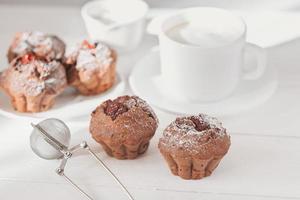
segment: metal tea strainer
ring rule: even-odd
[[[61,161],[60,166],[56,169],[56,173],[61,176],[65,178],[67,182],[68,182],[79,191],[88,199],[92,200],[94,199],[84,191],[65,174],[65,167],[67,162],[77,150],[84,150],[91,154],[97,161],[113,178],[121,187],[124,191],[130,200],[134,200],[132,196],[126,188],[120,181],[116,176],[105,164],[90,148],[85,140],[79,144],[69,148],[70,141],[71,137],[70,131],[66,124],[62,121],[58,119],[50,118],[52,119],[47,119],[37,124],[31,124],[34,128],[31,134],[30,139],[30,143],[31,147],[35,154],[44,159],[52,160],[53,159],[60,159]]]

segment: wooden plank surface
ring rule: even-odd
[[[171,175],[166,165],[157,148],[157,143],[161,133],[161,129],[158,130],[155,138],[151,141],[151,145],[148,152],[137,160],[123,161],[113,159],[107,156],[97,144],[91,140],[86,128],[72,127],[73,137],[72,143],[75,144],[81,140],[86,139],[112,169],[128,187],[134,190],[143,190],[145,196],[151,195],[153,191],[161,191],[173,193],[181,192],[186,193],[193,193],[190,195],[201,195],[202,193],[240,195],[263,197],[300,198],[300,174],[299,170],[300,162],[300,138],[294,137],[272,136],[247,135],[239,134],[232,134],[232,145],[229,153],[223,160],[221,164],[211,177],[198,181],[186,181]],[[27,123],[21,124],[20,122],[20,126],[11,128],[6,125],[1,126],[3,132],[7,133],[5,139],[0,141],[0,158],[1,162],[0,171],[0,181],[9,183],[14,182],[19,183],[51,184],[64,185],[64,181],[54,174],[54,170],[58,165],[58,161],[53,161],[41,160],[32,153],[28,143],[30,128]],[[116,188],[110,177],[91,159],[87,156],[80,155],[74,158],[68,165],[67,171],[77,182],[92,188],[96,187],[111,187]]]

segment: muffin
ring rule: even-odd
[[[162,138],[160,138],[158,148],[165,159],[172,173],[179,176],[184,179],[200,179],[210,175],[217,166],[230,147],[230,136],[226,133],[226,129],[222,127],[222,124],[215,118],[202,114],[196,116],[182,117],[178,118],[174,121],[164,130]]]
[[[39,58],[37,58],[32,54],[27,54],[23,56],[16,58],[11,62],[9,67],[0,74],[0,85],[11,99],[12,104],[15,109],[20,112],[36,112],[45,111],[49,109],[54,103],[55,97],[62,93],[64,89],[67,85],[66,73],[63,65],[59,62],[54,60],[49,62]]]
[[[117,56],[115,52],[103,43],[89,43],[88,41],[84,40],[75,50],[65,57],[65,64],[67,67],[68,71],[67,75],[69,84],[77,88],[80,93],[84,95],[94,95],[99,94],[103,92],[112,87],[115,81],[116,72],[116,62]]]
[[[63,57],[65,52],[65,45],[63,41],[56,36],[43,33],[41,32],[36,31],[32,32],[17,32],[10,46],[7,55],[9,63],[10,62],[15,58],[29,53],[41,58],[47,61],[58,60],[62,60]]]
[[[112,100],[108,100],[104,102],[93,111],[90,126],[90,131],[93,138],[99,143],[100,143],[108,155],[112,156],[118,159],[134,159],[139,155],[144,153],[148,148],[150,139],[153,137],[158,126],[158,120],[155,114],[149,105],[143,100],[136,96],[122,96]]]

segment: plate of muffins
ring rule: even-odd
[[[117,52],[105,44],[100,42],[93,42],[86,40],[80,41],[66,54],[66,44],[57,36],[36,31],[31,32],[22,32],[16,33],[8,49],[7,58],[9,64],[5,69],[0,72],[0,114],[10,117],[16,118],[21,117],[38,118],[53,117],[58,116],[66,119],[80,116],[90,111],[105,98],[110,98],[122,93],[125,87],[120,76],[116,73],[117,57]]]

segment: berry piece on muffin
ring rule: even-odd
[[[51,35],[36,31],[32,31],[34,32],[17,32],[10,46],[7,55],[9,63],[10,62],[15,58],[21,56],[23,56],[27,54],[33,54],[38,57],[40,57],[48,62],[53,60],[57,60],[61,61],[64,55],[65,51],[65,43],[59,38],[57,36]]]
[[[226,129],[222,127],[222,125],[217,119],[204,114],[193,116],[178,118],[174,121],[164,130],[162,138],[160,138],[158,147],[159,147],[161,153],[165,159],[172,173],[179,176],[184,179],[200,179],[210,175],[217,166],[230,147],[230,136],[226,133]]]
[[[81,94],[86,95],[96,95],[101,93],[107,90],[112,87],[115,81],[116,72],[116,64],[117,56],[115,51],[111,49],[106,45],[102,43],[97,42],[95,43],[91,43],[86,40],[84,40],[81,44],[67,55],[64,62],[67,67],[68,71],[67,75],[69,84],[75,87]]]
[[[108,100],[104,102],[93,111],[90,126],[90,132],[95,140],[102,145],[107,154],[118,159],[134,159],[139,155],[144,153],[148,148],[150,139],[153,137],[158,126],[158,120],[152,108],[143,100],[136,96],[122,96],[112,100]]]
[[[54,60],[49,62],[40,58],[35,57],[35,55],[31,54],[27,54],[23,56],[16,58],[11,62],[9,67],[3,71],[0,75],[0,85],[11,99],[12,104],[17,111],[22,112],[39,112],[48,110],[54,103],[55,97],[62,93],[67,85],[66,75],[64,66],[59,62]]]

